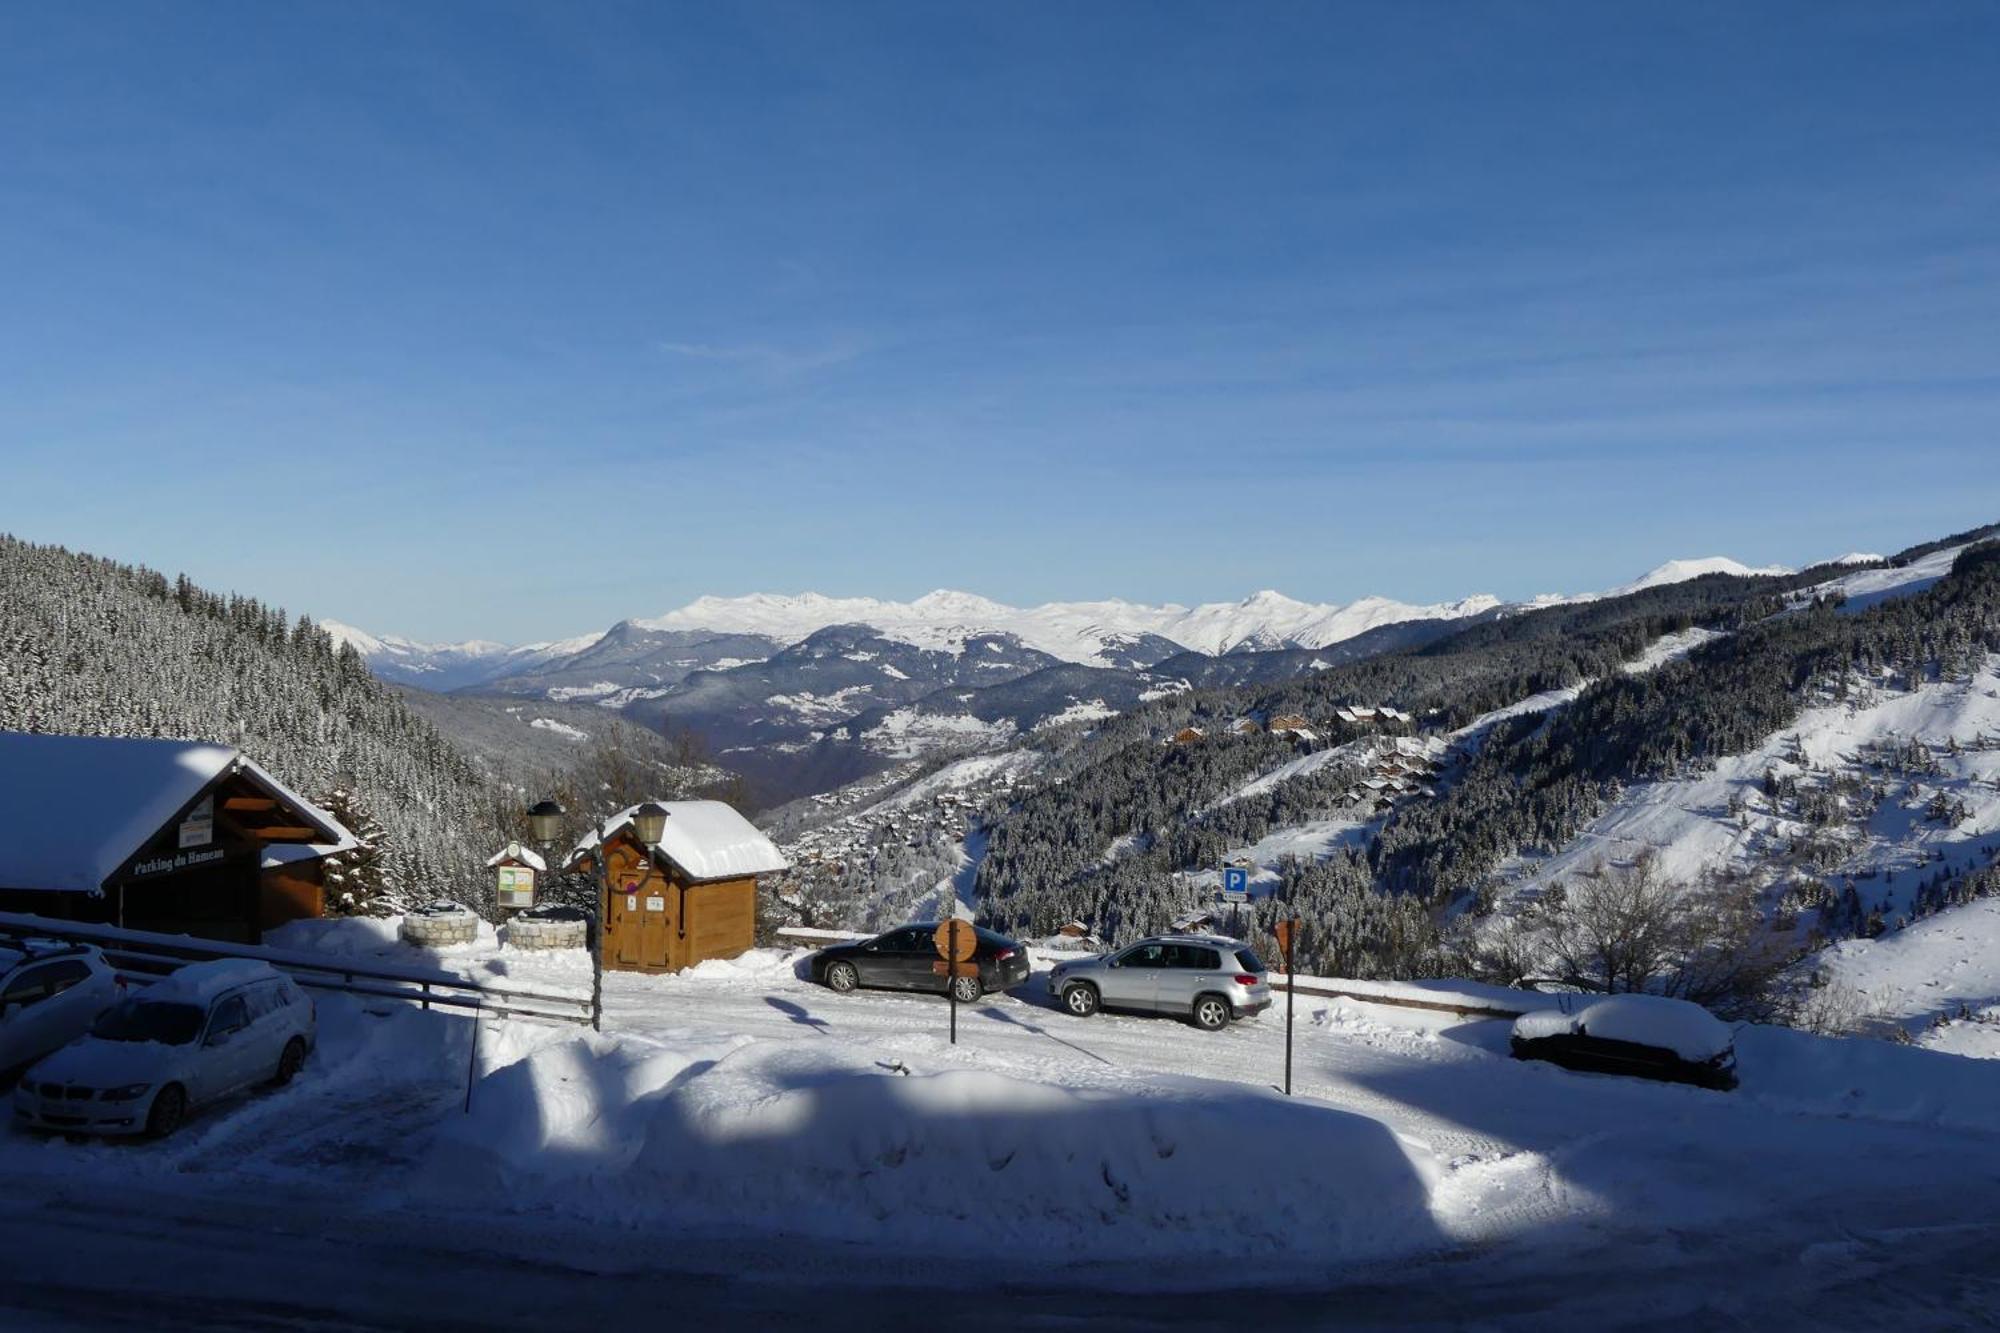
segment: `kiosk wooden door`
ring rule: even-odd
[[[667,969],[674,963],[671,955],[677,932],[674,914],[677,896],[661,878],[655,877],[646,885],[640,901],[642,967],[649,969]]]
[[[678,897],[665,877],[655,872],[641,874],[635,869],[615,879],[605,918],[604,962],[610,967],[637,970],[666,970],[673,966],[679,924],[677,916]]]
[[[611,885],[606,906],[603,947],[605,965],[610,967],[633,968],[640,966],[640,915],[638,909],[638,885],[628,878]]]

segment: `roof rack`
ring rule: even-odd
[[[84,944],[28,935],[0,935],[0,948],[24,955],[24,961],[37,961],[87,952],[90,946]]]

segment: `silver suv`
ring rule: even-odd
[[[123,989],[114,970],[96,947],[29,938],[0,940],[0,1079],[5,1079],[87,1032],[100,1014],[118,999]]]
[[[1203,1030],[1215,1031],[1235,1018],[1258,1014],[1273,1001],[1264,965],[1242,941],[1207,935],[1167,935],[1147,938],[1114,953],[1059,964],[1049,973],[1048,989],[1072,1015],[1087,1017],[1103,1009],[1154,1012],[1186,1017]]]

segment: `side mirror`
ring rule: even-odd
[[[233,1030],[222,1030],[211,1033],[204,1044],[210,1047],[219,1047],[227,1044],[233,1035]]]
[[[879,946],[874,943],[869,943],[864,946],[864,952],[879,952]]]
[[[1116,958],[1107,959],[1106,966],[1109,968],[1117,968],[1121,966],[1120,960]]]

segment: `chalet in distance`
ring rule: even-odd
[[[265,929],[324,912],[324,860],[360,845],[349,831],[234,748],[200,742],[0,732],[0,910],[240,942],[257,942]]]
[[[649,852],[635,833],[636,806],[619,813],[585,836],[564,863],[567,871],[595,870],[601,856],[608,891],[603,914],[603,960],[605,967],[646,972],[677,971],[707,959],[733,957],[755,945],[756,877],[789,869],[787,861],[770,840],[730,805],[717,801],[662,802],[667,814],[661,839]]]

